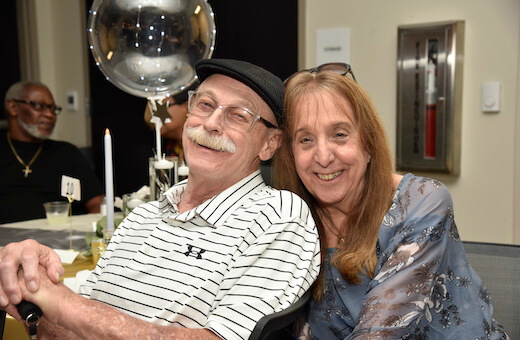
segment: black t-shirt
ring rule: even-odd
[[[73,214],[87,213],[84,203],[96,196],[103,194],[103,189],[91,166],[77,147],[67,142],[48,140],[44,141],[42,151],[31,166],[32,173],[25,177],[23,171],[25,167],[20,164],[11,150],[7,141],[6,134],[2,133],[0,137],[0,223],[4,223],[37,218],[45,218],[43,203],[49,201],[66,200],[61,194],[61,186],[62,174],[79,179],[81,183],[81,202],[73,202]],[[27,165],[38,149],[39,144],[23,142],[12,140],[13,145],[21,158]]]

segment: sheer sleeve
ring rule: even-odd
[[[427,338],[434,339],[457,338],[490,338],[493,333],[498,339],[503,338],[499,327],[491,317],[492,311],[487,290],[476,273],[469,265],[454,222],[452,201],[447,189],[438,181],[416,177],[417,181],[411,181],[409,185],[396,194],[399,201],[391,209],[381,228],[395,228],[389,235],[386,248],[382,250],[374,278],[370,281],[362,306],[358,321],[353,331],[346,339],[401,338]]]

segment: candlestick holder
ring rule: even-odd
[[[105,244],[108,245],[114,233],[114,231],[110,231],[105,228],[103,231],[103,239]]]
[[[168,156],[158,162],[154,157],[149,157],[149,172],[150,194],[150,200],[158,200],[164,192],[170,188],[174,184],[178,182],[178,157],[170,157]]]
[[[103,254],[106,248],[106,240],[103,238],[97,238],[92,240],[91,245],[92,260],[95,265]]]
[[[115,231],[115,228],[121,223],[124,218],[121,213],[117,213],[114,215],[114,219],[113,223],[115,227],[114,229],[110,230],[107,227],[107,216],[103,216],[97,221],[96,226],[97,229],[96,234],[105,241],[105,244],[108,245]]]

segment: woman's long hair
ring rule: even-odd
[[[390,206],[393,194],[392,181],[393,166],[386,136],[382,123],[367,93],[350,77],[327,71],[316,73],[302,72],[292,77],[286,85],[285,94],[285,112],[286,116],[284,140],[274,159],[275,181],[277,187],[290,190],[300,195],[310,206],[320,231],[322,250],[325,244],[324,223],[331,223],[330,217],[317,200],[311,195],[297,175],[292,147],[292,138],[296,119],[302,114],[295,109],[303,97],[326,91],[339,100],[347,100],[351,105],[362,145],[371,158],[364,177],[364,187],[357,201],[348,215],[345,225],[339,231],[345,235],[345,241],[331,259],[331,264],[337,267],[347,281],[356,285],[360,282],[359,274],[364,272],[373,277],[377,261],[376,252],[376,245],[379,229],[383,218]],[[320,298],[324,289],[317,289],[315,297]],[[318,286],[323,285],[323,279],[318,281]]]

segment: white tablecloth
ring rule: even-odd
[[[17,222],[2,224],[0,224],[0,228],[4,227],[7,228],[31,229],[54,230],[69,230],[70,221],[68,217],[66,225],[56,226],[49,226],[46,219],[44,218],[42,219],[37,219]],[[93,226],[93,222],[95,227],[95,223],[101,218],[101,214],[86,214],[82,215],[72,215],[72,230],[74,230],[86,232],[90,232],[94,231]]]

